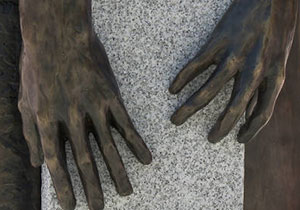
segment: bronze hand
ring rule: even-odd
[[[21,27],[23,42],[23,48],[21,62],[21,86],[19,100],[19,108],[22,115],[24,134],[30,149],[32,163],[37,166],[42,164],[44,157],[52,178],[61,206],[65,209],[73,209],[75,205],[75,200],[66,164],[63,138],[67,136],[70,141],[90,209],[103,209],[103,196],[96,167],[87,135],[90,128],[95,136],[117,190],[120,195],[127,195],[131,193],[132,189],[120,156],[111,135],[110,126],[114,125],[123,136],[129,147],[141,163],[148,165],[151,161],[151,153],[134,127],[121,100],[117,84],[104,49],[94,33],[91,22],[91,0],[64,0],[59,2],[34,0],[20,0]]]
[[[255,136],[266,124],[269,120],[272,114],[276,100],[284,82],[286,62],[289,54],[294,35],[297,13],[298,0],[235,0],[214,31],[210,39],[197,55],[177,76],[170,87],[170,92],[174,94],[178,93],[185,85],[207,69],[211,64],[216,64],[217,68],[204,85],[182,106],[175,112],[171,119],[174,124],[179,125],[183,123],[196,112],[207,105],[217,94],[220,90],[231,78],[235,78],[234,86],[230,101],[228,105],[212,129],[208,137],[211,142],[217,142],[227,135],[236,124],[246,110],[247,123],[241,128],[238,137],[238,141],[243,143],[247,142]]]

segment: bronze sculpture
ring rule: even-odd
[[[46,161],[52,170],[52,175],[60,201],[65,209],[72,209],[74,205],[74,200],[64,158],[64,138],[69,137],[73,144],[73,149],[81,174],[90,208],[94,209],[101,208],[103,204],[99,198],[102,194],[96,171],[87,141],[83,141],[90,130],[98,135],[98,141],[115,182],[119,193],[125,195],[132,191],[121,160],[111,138],[109,127],[110,123],[116,126],[128,142],[136,156],[144,163],[150,163],[151,155],[135,130],[122,104],[117,86],[104,50],[91,29],[90,12],[90,1],[85,1],[73,4],[67,1],[60,5],[49,2],[45,3],[31,0],[25,5],[23,0],[22,16],[25,45],[22,60],[22,87],[19,106],[23,115],[24,129],[31,152],[31,160],[34,166],[39,166],[43,160],[43,152],[45,152]],[[247,116],[249,123],[245,128],[250,134],[240,140],[244,142],[253,137],[261,127],[265,125],[270,117],[278,94],[282,86],[286,59],[289,53],[289,47],[292,41],[293,27],[297,1],[251,1],[236,0],[231,8],[218,27],[215,32],[227,32],[228,37],[220,43],[222,47],[231,43],[226,52],[221,49],[221,54],[227,56],[227,63],[217,56],[213,61],[203,60],[211,63],[216,62],[221,64],[206,86],[201,91],[211,90],[204,103],[203,97],[197,99],[195,106],[187,107],[188,115],[207,104],[219,89],[235,74],[237,80],[233,94],[233,100],[221,119],[211,140],[216,141],[223,137],[234,125],[245,109],[249,101]],[[257,23],[241,32],[238,24],[232,28],[222,28],[222,24],[231,23],[230,20],[244,21],[250,23]],[[188,68],[176,79],[178,85],[182,76],[186,82],[201,71],[196,72]],[[272,55],[269,65],[278,63],[268,70],[262,69],[260,65],[266,61],[272,53],[280,52],[285,49],[284,55],[280,54]],[[280,35],[287,38],[280,41],[278,51],[273,52],[267,51],[268,47],[278,46],[277,40]],[[263,36],[270,37],[269,31],[272,35],[277,37],[272,44],[267,45]],[[108,157],[105,148],[114,150],[114,157]],[[282,28],[271,31],[273,25],[268,21],[275,22]],[[177,113],[173,119],[176,124],[182,115]],[[236,40],[230,34],[236,32],[241,33]],[[252,27],[254,34],[242,34]],[[274,10],[278,11],[283,7],[282,11],[273,18]],[[177,93],[175,82],[170,91]],[[42,20],[46,20],[53,17],[47,26]],[[265,55],[264,59],[255,57],[261,53]],[[248,68],[241,68],[241,62],[245,62]],[[235,54],[227,55],[228,51],[242,55],[239,57]],[[219,85],[208,89],[215,81]],[[276,73],[275,67],[279,67],[282,71]],[[252,53],[247,51],[248,47],[253,49]],[[88,115],[85,120],[85,111],[89,111]],[[39,134],[43,142],[39,143]],[[66,179],[60,181],[60,175]],[[233,72],[225,71],[226,67]],[[81,74],[89,75],[83,78]],[[96,188],[90,184],[96,183]],[[247,8],[247,12],[240,10]],[[104,86],[97,86],[100,82]],[[252,62],[258,65],[253,67]],[[81,82],[84,86],[78,87]],[[257,77],[259,82],[253,80]],[[97,114],[102,115],[97,119]],[[52,142],[50,138],[57,140]],[[99,104],[94,102],[100,100]],[[238,99],[239,94],[243,95]],[[256,70],[259,75],[255,75]]]
[[[18,105],[22,116],[24,136],[28,143],[31,156],[31,161],[34,166],[42,165],[44,158],[50,172],[60,204],[65,209],[75,209],[75,200],[66,164],[64,146],[64,140],[66,136],[70,141],[75,159],[84,188],[89,208],[96,210],[103,208],[103,195],[96,166],[91,151],[87,135],[90,131],[94,133],[98,144],[117,190],[120,195],[128,195],[132,193],[132,188],[126,173],[123,163],[112,138],[110,130],[111,125],[115,126],[124,138],[130,149],[141,163],[149,164],[152,159],[150,152],[140,136],[136,131],[122,103],[120,93],[106,54],[104,48],[93,31],[91,20],[91,0],[67,0],[56,2],[49,0],[42,1],[38,0],[20,0],[20,21],[23,44],[20,63],[21,82]]]
[[[207,69],[211,64],[216,64],[217,68],[204,85],[183,105],[173,114],[171,120],[175,125],[180,125],[196,112],[208,104],[216,95],[219,91],[231,78],[235,78],[235,82],[230,101],[228,105],[210,132],[208,137],[209,141],[215,143],[221,140],[236,124],[246,110],[246,123],[240,130],[238,137],[238,141],[242,143],[246,143],[256,135],[268,122],[272,114],[276,100],[284,82],[286,64],[294,36],[298,7],[298,0],[235,0],[212,34],[210,39],[198,54],[177,76],[171,85],[169,91],[174,94],[178,93],[185,85]]]
[[[0,0],[0,210],[40,210],[40,168],[33,168],[30,163],[29,158],[29,152],[26,143],[22,134],[22,129],[21,118],[17,108],[19,76],[18,65],[21,42],[19,26],[18,0]]]
[[[294,40],[287,64],[286,77],[285,83],[277,100],[272,118],[266,126],[252,141],[245,145],[245,153],[244,210],[262,210],[266,209],[279,210],[293,210],[300,209],[300,181],[299,177],[300,173],[300,155],[299,151],[300,145],[300,131],[299,127],[300,121],[300,99],[299,95],[300,83],[300,61],[299,57],[300,53],[300,16],[298,16],[296,31]]]

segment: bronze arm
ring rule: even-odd
[[[21,39],[19,24],[18,0],[0,0],[0,210],[40,210],[41,206],[41,200],[40,189],[41,185],[40,172],[40,168],[33,168],[30,163],[28,147],[27,146],[22,133],[22,122],[17,105],[18,101],[19,73],[18,69]]]

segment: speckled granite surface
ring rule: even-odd
[[[169,119],[173,111],[189,97],[206,79],[210,71],[196,79],[178,96],[171,96],[167,90],[169,84],[176,74],[195,54],[205,42],[217,22],[230,4],[232,0],[125,0],[93,0],[93,14],[96,31],[106,49],[120,88],[126,107],[138,130],[153,153],[153,163],[149,166],[140,165],[130,152],[119,135],[114,130],[114,136],[134,189],[134,194],[127,197],[120,197],[116,192],[102,158],[97,149],[94,150],[105,197],[105,209],[134,210],[159,210],[174,209],[187,210],[198,209],[213,210],[217,209],[236,210],[242,209],[243,201],[243,175],[244,147],[236,143],[234,130],[224,141],[216,145],[209,144],[206,139],[207,133],[228,99],[231,91],[231,84],[227,85],[214,101],[209,104],[205,109],[194,116],[184,125],[180,127],[176,127],[170,123]],[[58,210],[59,208],[48,171],[44,165],[43,169],[42,210]],[[85,198],[74,161],[68,145],[68,161],[77,200],[77,210],[88,210]],[[93,147],[97,148],[93,141]]]

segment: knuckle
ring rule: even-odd
[[[36,157],[31,156],[30,160],[33,167],[36,167],[34,168],[41,166],[43,163],[43,161]]]
[[[19,100],[17,106],[18,104],[18,108],[20,112],[25,112],[27,109],[27,107],[24,101],[25,100]]]
[[[35,136],[32,130],[27,127],[24,127],[23,125],[23,132],[25,140],[29,143],[32,141],[35,141],[34,136],[35,138]]]
[[[265,125],[270,119],[271,117],[271,113],[267,112],[263,114],[261,114],[260,119],[261,125]]]
[[[104,156],[111,156],[114,152],[115,154],[115,148],[113,144],[111,143],[109,143],[103,146],[103,152]]]
[[[77,127],[82,118],[84,118],[84,114],[83,109],[73,105],[69,106],[69,107],[67,111],[68,113],[67,115],[69,119],[71,124]]]
[[[45,160],[48,166],[49,166],[49,164],[53,167],[59,166],[61,164],[62,160],[63,157],[61,156],[59,152],[55,150],[56,149],[52,147],[54,146],[50,146],[48,145],[54,143],[52,142],[48,142],[49,144],[45,146],[43,146],[43,152]]]
[[[231,116],[234,115],[238,112],[238,108],[240,108],[236,105],[231,105],[227,110],[226,112],[227,116]]]
[[[39,126],[41,126],[41,128],[50,127],[48,126],[53,127],[54,127],[56,123],[53,115],[49,114],[48,112],[42,111],[38,111],[35,113],[36,119],[36,120]]]
[[[284,73],[280,73],[277,77],[275,83],[276,81],[276,85],[281,86],[282,86],[285,80],[285,74]]]
[[[228,60],[225,65],[226,71],[226,72],[230,74],[230,75],[236,72],[236,67],[241,64],[242,60],[237,57],[233,55],[233,57],[232,55],[229,59],[228,57]]]
[[[46,115],[39,112],[37,113],[36,114],[36,118],[39,125],[43,125],[47,122],[47,118]]]
[[[85,171],[89,170],[92,166],[92,164],[93,164],[91,159],[88,154],[84,154],[83,156],[82,154],[78,160],[78,166],[81,171]]]
[[[136,140],[139,139],[137,134],[132,130],[130,129],[126,129],[125,131],[126,139],[130,141]]]
[[[44,151],[44,155],[46,163],[47,163],[48,167],[51,166],[49,167],[54,167],[58,165],[59,165],[60,162],[59,159],[56,154],[50,151]]]

